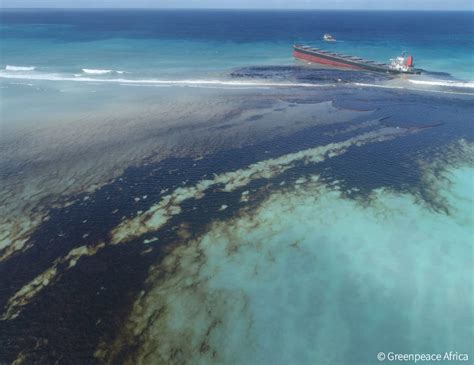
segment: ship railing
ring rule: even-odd
[[[342,58],[350,60],[354,60],[354,58],[348,55],[338,53],[337,56]]]
[[[373,61],[369,61],[367,62],[373,65],[380,66],[385,66],[385,64],[379,62]]]
[[[307,50],[311,50],[320,51],[318,48],[310,47],[311,46],[296,45],[297,48],[299,48]]]
[[[345,59],[359,62],[374,66],[383,67],[387,67],[387,65],[383,63],[380,63],[375,61],[367,60],[363,58],[354,56],[351,56],[339,53],[324,50],[314,47],[303,45],[295,45],[295,47],[310,51],[316,51],[316,52],[336,57]]]
[[[359,62],[370,65],[375,65],[375,62],[373,61],[368,60],[364,59],[362,59],[357,62]]]

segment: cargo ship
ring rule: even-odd
[[[364,70],[378,72],[401,74],[417,74],[421,72],[414,68],[414,61],[413,56],[404,54],[401,56],[390,60],[390,63],[386,64],[368,60],[358,57],[350,56],[338,53],[331,52],[308,46],[302,45],[294,45],[294,57],[298,59],[314,63],[340,68],[344,68],[358,70]]]

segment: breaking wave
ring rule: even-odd
[[[13,79],[22,79],[44,81],[65,81],[82,82],[105,83],[135,84],[150,85],[186,86],[233,86],[256,87],[312,87],[325,86],[319,84],[295,82],[281,82],[245,80],[223,80],[211,79],[207,80],[203,79],[189,79],[175,80],[153,79],[132,79],[118,78],[110,79],[86,77],[78,77],[78,75],[71,76],[62,76],[58,74],[21,74],[0,72],[0,78]]]
[[[126,72],[124,71],[109,70],[101,69],[89,69],[85,68],[81,70],[87,74],[98,75],[110,74],[112,73],[123,74]]]
[[[393,89],[399,89],[452,94],[470,94],[474,87],[474,81],[465,82],[457,80],[429,79],[422,80],[394,78],[386,75],[360,71],[320,70],[306,69],[301,67],[283,66],[248,67],[233,71],[228,76],[221,79],[174,79],[115,77],[99,77],[103,76],[128,74],[124,71],[101,69],[82,69],[83,73],[69,75],[56,73],[24,72],[18,71],[33,71],[34,67],[7,66],[5,70],[0,70],[0,78],[11,79],[46,81],[56,81],[98,83],[115,83],[125,86],[129,85],[144,86],[182,86],[206,88],[261,88],[282,87],[305,88],[328,87],[339,85]]]
[[[35,70],[36,67],[32,66],[20,66],[6,65],[5,70],[10,71],[31,71]]]

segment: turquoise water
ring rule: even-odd
[[[2,39],[1,52],[2,69],[6,66],[35,67],[37,73],[52,73],[67,76],[83,73],[84,69],[126,71],[131,78],[146,77],[165,78],[188,77],[205,77],[237,67],[252,65],[294,65],[291,46],[295,43],[306,43],[384,62],[406,51],[414,55],[417,67],[434,72],[443,72],[466,81],[474,80],[473,60],[474,48],[473,12],[388,12],[306,11],[281,12],[219,11],[180,12],[172,11],[18,11],[3,10],[0,18]],[[329,44],[321,41],[322,33],[331,32],[339,41]]]

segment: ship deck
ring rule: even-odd
[[[329,60],[337,64],[338,63],[347,67],[363,69],[372,71],[383,72],[394,72],[394,70],[390,69],[388,65],[384,63],[380,63],[362,58],[361,57],[351,56],[339,53],[332,52],[313,47],[302,45],[294,45],[295,52],[296,51],[316,57],[321,57],[325,59]]]

